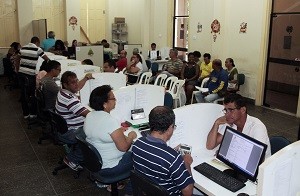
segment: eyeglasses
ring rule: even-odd
[[[177,125],[173,125],[174,131],[177,127]]]
[[[233,112],[235,110],[239,108],[228,108],[226,109],[226,108],[221,111],[224,113],[224,114]]]

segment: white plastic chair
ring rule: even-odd
[[[163,86],[165,83],[165,79],[166,81],[167,75],[165,74],[159,74],[156,78],[155,83],[154,81],[154,85]]]
[[[209,79],[209,77],[205,78],[202,80],[202,82],[200,88],[203,88],[205,84],[206,84]],[[193,90],[191,101],[191,105],[193,103],[194,97],[197,92],[199,92],[199,90],[195,90],[194,92]]]
[[[176,82],[177,82],[178,78],[174,76],[170,76],[172,77],[168,77],[165,81],[164,86],[165,88],[169,87],[168,90],[169,88],[168,93],[170,91]]]
[[[176,82],[170,90],[169,93],[172,95],[174,104],[174,108],[177,108],[178,105],[177,104],[179,101],[179,107],[181,107],[182,101],[180,94],[180,93],[182,90],[184,83],[185,85],[185,80],[177,80]]]
[[[218,104],[220,103],[218,102],[223,102],[224,101],[224,97],[220,97],[222,98],[219,98],[213,101],[213,103]]]
[[[139,78],[139,84],[149,84],[150,79],[152,75],[152,73],[150,72],[146,72],[142,73],[142,74]]]

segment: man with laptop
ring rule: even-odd
[[[267,145],[268,146],[266,151],[265,158],[271,157],[271,152],[270,143],[266,127],[260,120],[247,114],[246,99],[238,94],[230,94],[224,98],[224,109],[223,111],[225,115],[221,117],[216,120],[207,137],[206,148],[210,150],[214,148],[221,143],[226,126],[226,125],[231,127]]]

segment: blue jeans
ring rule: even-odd
[[[108,168],[102,169],[98,172],[93,174],[95,177],[100,176],[99,178],[103,178],[116,179],[124,179],[129,177],[130,176],[130,172],[133,168],[132,152],[126,152],[123,156],[121,160],[119,161],[118,165],[112,168]],[[132,187],[130,182],[129,182],[126,187],[126,194],[131,194],[132,192]]]
[[[77,142],[75,135],[76,132],[79,132],[80,134],[84,134],[83,127],[81,127],[76,130],[67,130],[69,131],[62,135],[59,134],[59,140],[66,144],[68,144],[72,145],[72,147],[70,153],[68,153],[66,157],[67,157],[68,160],[76,164],[78,164],[84,160],[82,152]]]
[[[200,91],[196,93],[195,96],[196,99],[198,103],[204,103],[206,102],[211,103],[215,101],[215,100],[220,98],[218,94],[217,93],[213,93],[206,96],[203,96],[203,95]]]
[[[133,168],[132,152],[126,152],[123,156],[122,158],[116,166],[112,168],[108,168],[102,169],[97,173],[94,174],[94,176],[96,176],[98,175],[107,177],[112,178],[119,177],[122,173],[124,176],[128,174],[128,178],[130,176],[130,172]]]

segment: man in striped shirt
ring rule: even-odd
[[[20,51],[21,55],[20,60],[19,79],[21,91],[21,101],[23,113],[25,119],[36,115],[37,106],[34,98],[35,94],[36,80],[35,75],[36,75],[35,71],[37,62],[39,57],[41,57],[45,60],[49,60],[47,56],[48,55],[45,55],[43,50],[39,47],[40,43],[40,41],[38,37],[32,37],[31,41],[32,42],[22,47]]]
[[[183,156],[166,144],[166,143],[171,137],[175,128],[175,115],[171,108],[163,106],[158,106],[151,110],[149,117],[149,122],[151,134],[146,137],[139,138],[133,145],[132,149],[133,155],[134,169],[140,173],[145,175],[153,181],[166,189],[169,193],[169,195],[192,195],[194,182],[191,173],[191,167],[192,159],[191,155],[187,154]]]
[[[55,107],[57,113],[63,117],[66,121],[68,126],[68,132],[62,135],[59,135],[59,138],[67,144],[73,144],[71,152],[67,154],[67,155],[64,159],[64,163],[74,170],[78,170],[83,168],[79,164],[83,159],[81,151],[78,145],[75,137],[75,133],[78,129],[82,129],[84,122],[86,116],[90,111],[82,105],[76,94],[85,84],[87,80],[92,79],[92,74],[89,73],[81,80],[79,82],[75,73],[70,71],[66,71],[61,78],[62,89],[58,93]]]

